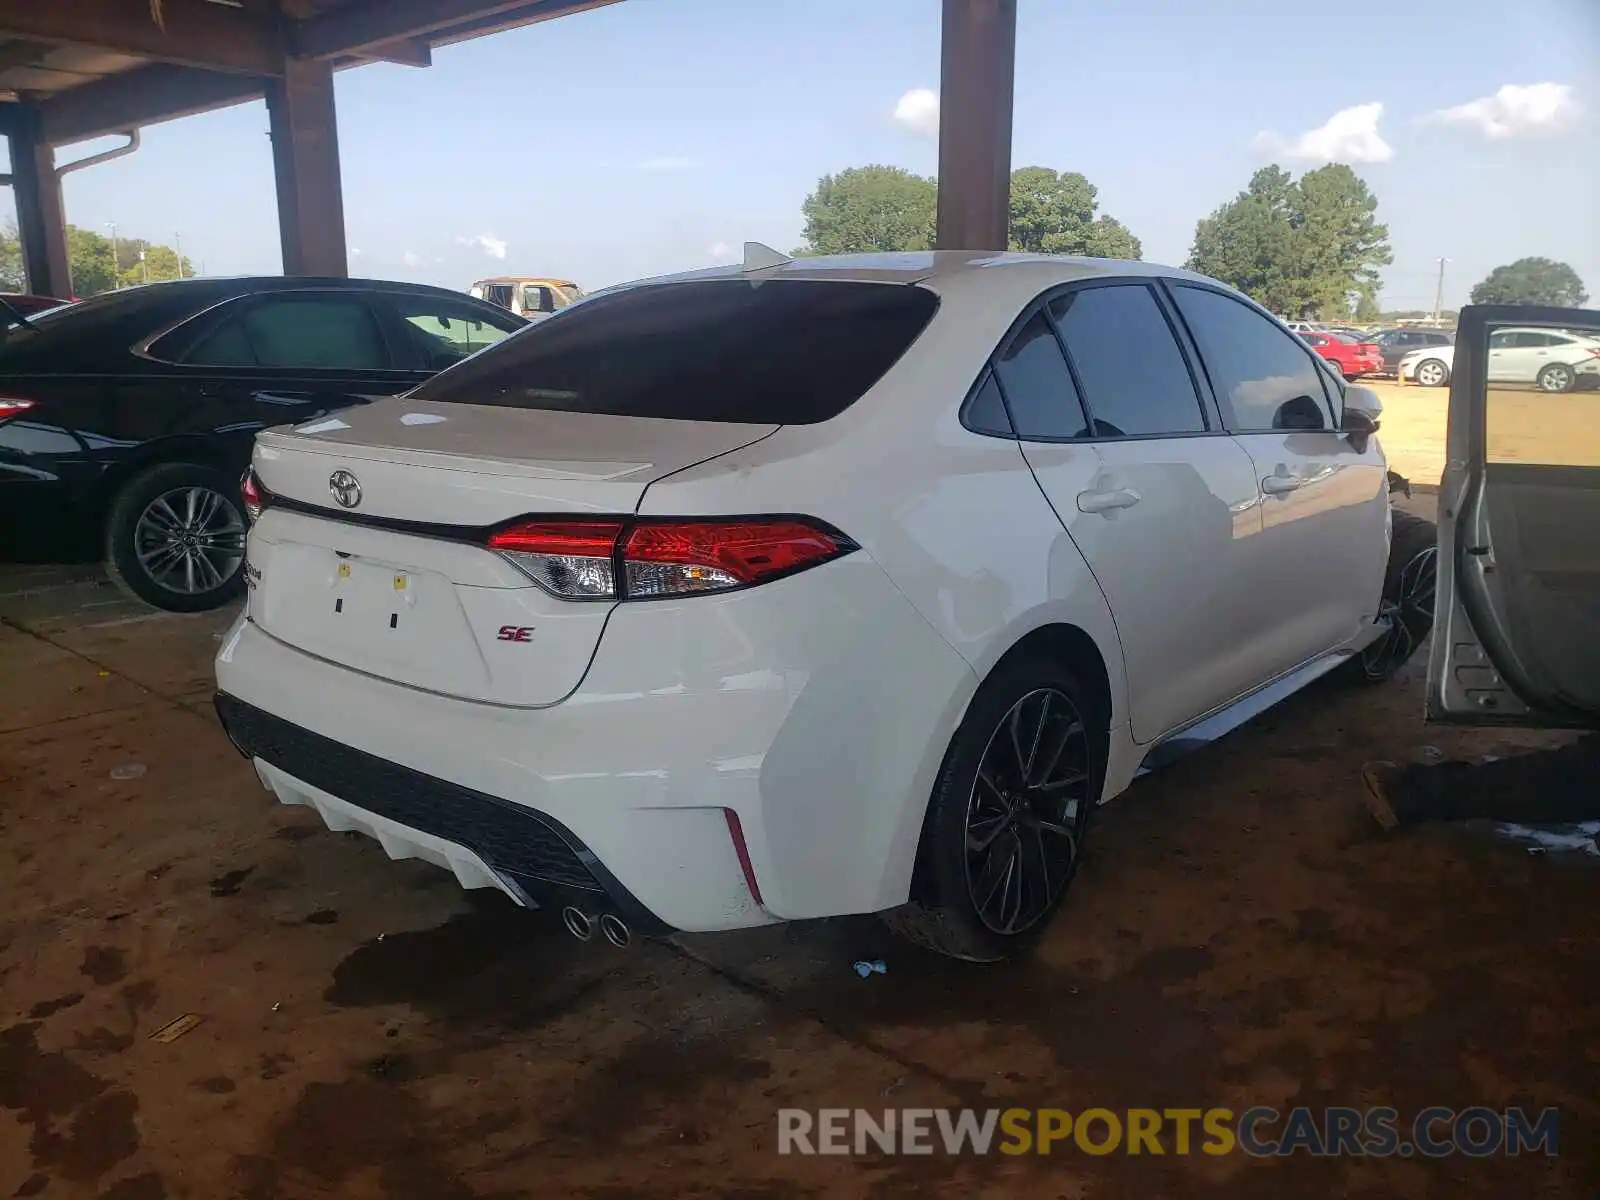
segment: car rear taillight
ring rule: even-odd
[[[496,532],[487,540],[490,548],[498,551],[544,590],[558,597],[573,600],[617,598],[616,546],[625,524],[619,520],[602,521],[536,522],[521,523]]]
[[[638,520],[617,518],[519,522],[494,532],[486,542],[544,590],[565,600],[634,600],[729,591],[754,586],[828,561],[858,549],[854,542],[826,525],[806,517],[756,517],[731,519]]]
[[[252,469],[247,469],[241,479],[240,489],[247,519],[252,523],[258,520],[268,503],[270,495],[262,485]]]
[[[33,399],[8,395],[0,395],[0,423],[13,418],[35,407],[36,403]]]

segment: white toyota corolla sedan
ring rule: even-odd
[[[1433,526],[1392,510],[1373,393],[1338,380],[1302,342],[1260,308],[1211,279],[1141,263],[956,252],[789,260],[753,245],[745,265],[649,281],[599,293],[402,394],[259,435],[244,496],[251,514],[247,607],[219,650],[217,709],[230,736],[280,801],[314,807],[331,828],[369,833],[394,857],[421,857],[524,904],[557,905],[575,934],[720,930],[836,914],[883,912],[904,932],[952,955],[991,960],[1025,949],[1063,900],[1095,804],[1335,667],[1380,680],[1402,663],[1432,623]]]

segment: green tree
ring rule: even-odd
[[[934,245],[937,198],[937,182],[891,166],[871,165],[824,176],[802,205],[807,243],[795,255],[930,249]],[[1024,167],[1012,173],[1008,240],[1012,249],[1043,253],[1138,259],[1143,252],[1139,241],[1124,225],[1108,215],[1097,215],[1097,191],[1081,173],[1059,173],[1044,167]]]
[[[1012,172],[1009,211],[1009,241],[1012,249],[1036,253],[1061,254],[1124,259],[1140,259],[1143,250],[1139,241],[1122,223],[1107,215],[1096,216],[1098,191],[1080,172],[1058,172],[1046,167],[1030,166]]]
[[[192,265],[186,257],[180,265],[176,251],[167,246],[148,242],[143,239],[119,240],[117,251],[120,285],[126,287],[148,282],[190,277],[195,273]]]
[[[935,181],[892,166],[870,165],[824,176],[802,205],[808,252],[815,254],[833,254],[857,252],[923,250],[933,246],[937,190]]]
[[[86,297],[110,290],[117,284],[117,263],[113,256],[112,242],[96,232],[69,225],[66,230],[69,268],[74,296]]]
[[[25,291],[26,286],[25,271],[17,228],[14,221],[8,221],[0,230],[0,290],[16,293]]]
[[[1497,267],[1470,291],[1470,299],[1473,304],[1541,305],[1559,307],[1582,307],[1588,298],[1581,279],[1569,264],[1541,257],[1528,257]]]
[[[140,239],[117,239],[114,259],[112,241],[100,234],[68,224],[66,232],[69,265],[74,295],[86,297],[118,287],[195,275],[192,262],[186,256],[180,265],[177,253],[172,248]],[[14,221],[0,227],[0,290],[19,292],[28,290],[17,228]]]
[[[1199,222],[1187,266],[1234,286],[1273,311],[1292,317],[1346,318],[1363,297],[1374,297],[1380,280],[1379,268],[1392,261],[1387,228],[1376,220],[1377,201],[1365,184],[1347,165],[1335,164],[1309,172],[1298,182],[1276,164],[1255,172],[1246,190]]]
[[[1191,269],[1226,282],[1275,312],[1290,316],[1302,316],[1305,305],[1302,285],[1298,282],[1296,187],[1290,175],[1276,165],[1257,170],[1245,191],[1198,222],[1193,246],[1186,265]]]
[[[1381,320],[1382,314],[1376,299],[1375,289],[1364,289],[1358,297],[1354,312],[1354,319],[1358,322],[1364,324],[1376,323]]]
[[[1307,307],[1328,319],[1349,316],[1353,302],[1365,291],[1375,291],[1381,279],[1379,268],[1393,262],[1387,227],[1376,220],[1377,201],[1363,180],[1346,164],[1334,163],[1304,174],[1298,184],[1299,217],[1298,240],[1307,286]]]

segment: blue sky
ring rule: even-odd
[[[465,286],[477,276],[505,271],[565,275],[588,287],[702,264],[749,238],[785,249],[801,241],[800,203],[821,174],[874,161],[935,173],[936,139],[894,116],[907,91],[938,88],[939,0],[628,0],[605,8],[436,51],[431,69],[375,64],[336,76],[352,273]],[[1298,171],[1335,157],[1352,163],[1377,193],[1396,253],[1383,285],[1386,307],[1431,305],[1437,258],[1447,256],[1445,303],[1456,303],[1494,265],[1533,253],[1570,261],[1600,298],[1600,5],[1594,0],[1356,0],[1311,8],[1275,0],[1021,0],[1013,163],[1082,171],[1099,189],[1103,209],[1131,226],[1152,261],[1182,262],[1198,219],[1242,188],[1253,169],[1275,159]],[[266,113],[259,103],[148,128],[138,154],[66,177],[67,217],[78,225],[170,242],[179,233],[186,253],[210,274],[280,270]]]

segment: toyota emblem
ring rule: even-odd
[[[362,491],[359,481],[351,472],[341,469],[333,473],[329,478],[329,490],[339,505],[349,510],[358,506],[362,497]]]

